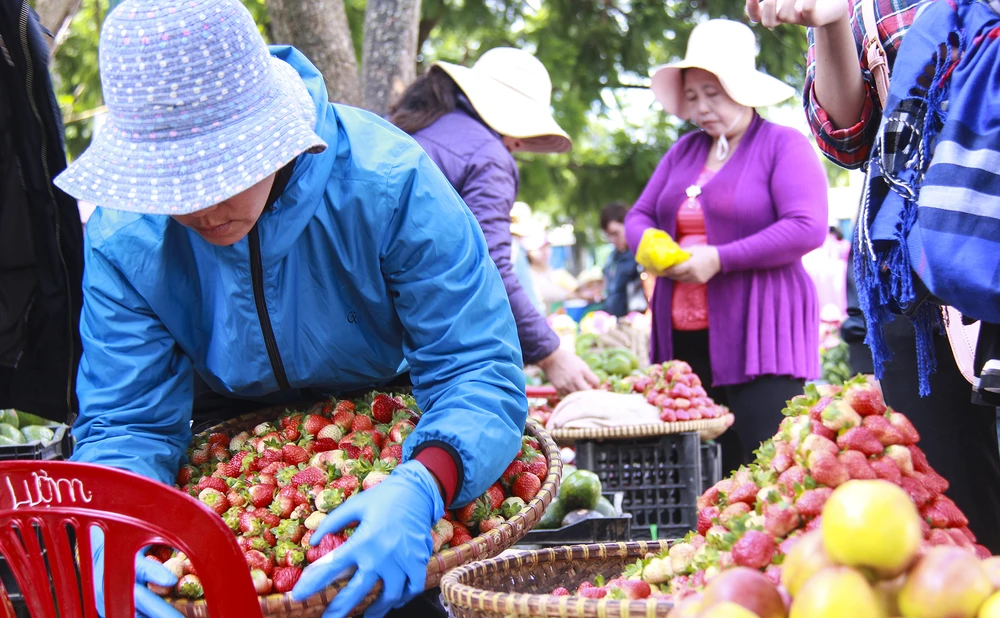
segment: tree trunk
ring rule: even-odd
[[[313,62],[323,75],[331,101],[360,106],[363,101],[355,54],[343,0],[266,0],[274,39],[271,43],[293,45],[301,51]]]
[[[386,116],[391,104],[415,78],[418,31],[420,16],[420,0],[367,0],[364,29],[362,78],[365,107],[380,116]]]
[[[60,33],[67,29],[73,17],[80,8],[81,0],[34,0],[32,4],[38,14],[42,25],[52,33],[55,41],[60,41]],[[56,45],[52,45],[51,53],[54,55]]]

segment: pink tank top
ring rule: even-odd
[[[671,313],[673,328],[680,331],[708,330],[708,316],[707,285],[674,282]],[[700,197],[696,195],[685,199],[680,206],[677,217],[677,242],[683,248],[707,244],[706,226],[701,204]],[[696,181],[696,185],[701,188],[714,176],[715,171],[703,168]]]

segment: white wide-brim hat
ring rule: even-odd
[[[684,60],[657,67],[653,72],[651,88],[656,98],[667,112],[686,120],[690,118],[690,110],[686,109],[682,73],[684,69],[699,68],[714,74],[729,97],[741,105],[756,108],[777,104],[793,96],[794,88],[756,69],[757,46],[753,31],[747,26],[739,22],[722,19],[712,19],[697,25],[691,32]]]
[[[501,135],[521,139],[527,152],[558,153],[568,152],[572,146],[571,140],[554,119],[551,109],[551,79],[543,64],[532,55],[520,49],[502,47],[492,49],[483,54],[471,68],[446,62],[437,62],[433,65],[445,71],[465,94],[475,110],[487,125]]]
[[[208,208],[247,190],[305,152],[321,152],[327,145],[315,131],[317,119],[316,105],[298,73],[286,62],[271,56],[248,10],[237,0],[126,0],[108,16],[101,34],[99,58],[103,93],[108,109],[107,122],[82,156],[54,180],[67,193],[105,208],[149,214],[180,215]]]

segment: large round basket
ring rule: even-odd
[[[512,617],[593,618],[615,617],[630,618],[646,618],[666,615],[673,606],[666,598],[639,600],[590,599],[576,596],[552,596],[550,592],[561,586],[573,591],[582,583],[601,575],[607,580],[620,576],[625,567],[649,553],[657,553],[669,547],[666,541],[651,542],[615,543],[567,546],[519,553],[511,556],[477,561],[450,571],[441,581],[442,592],[455,618],[508,618]]]
[[[524,433],[537,439],[543,454],[548,459],[548,473],[536,497],[523,509],[498,528],[455,547],[434,554],[428,564],[426,588],[436,587],[446,571],[467,563],[496,556],[522,538],[540,519],[545,509],[557,493],[562,472],[562,463],[557,446],[538,423],[529,418]],[[262,613],[266,616],[278,618],[319,618],[330,602],[347,583],[346,579],[337,582],[303,602],[294,602],[289,594],[272,594],[259,597]],[[285,405],[265,409],[236,418],[206,430],[199,437],[218,431],[232,435],[251,429],[260,423],[274,420],[286,409]],[[209,618],[208,606],[204,600],[169,599],[170,603],[185,616],[192,618]],[[359,616],[376,599],[381,590],[380,583],[351,614]]]
[[[700,432],[702,440],[711,440],[717,438],[731,426],[733,421],[733,417],[731,413],[718,418],[689,421],[650,423],[651,424],[592,428],[553,428],[548,432],[557,443],[568,443],[580,440],[604,440],[640,438],[690,432]]]

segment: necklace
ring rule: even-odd
[[[695,209],[697,206],[696,199],[702,194],[702,189],[700,185],[696,184],[691,184],[685,191],[688,199],[686,201],[686,207],[690,209]]]

